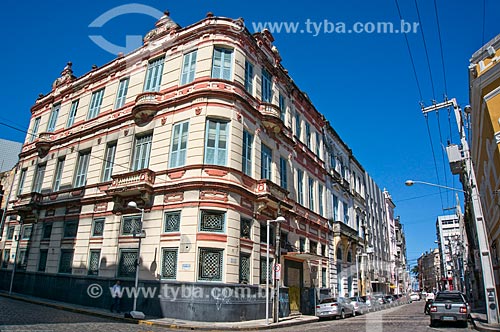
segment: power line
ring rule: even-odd
[[[437,192],[435,193],[429,194],[418,196],[407,198],[405,199],[395,200],[394,203],[398,203],[411,200],[427,197],[437,195],[441,193]]]
[[[433,99],[435,100],[435,91],[433,78],[432,73],[427,46],[425,38],[423,26],[419,12],[417,0],[415,0],[415,3],[418,20],[421,28],[422,40],[423,40],[425,55],[426,53],[427,64],[429,72],[432,90]]]
[[[443,146],[444,146],[440,122],[439,111],[436,111],[437,121],[438,125],[438,129],[440,140],[440,149],[442,158],[444,175],[445,181],[445,185],[448,186],[447,171],[446,167],[446,163]],[[449,195],[446,195],[447,199],[447,204],[449,207]]]
[[[429,125],[427,113],[423,115],[424,116],[426,120],[426,124],[429,138],[432,151],[433,160],[434,162],[434,166],[436,173],[437,181],[439,185],[439,174],[437,164],[435,153],[434,146],[432,139],[432,137]],[[444,211],[444,206],[442,194],[442,190],[443,189],[439,188],[441,206]]]
[[[421,89],[418,78],[415,64],[414,60],[409,43],[407,35],[405,31],[404,35],[411,63],[416,83],[420,98],[421,101],[423,101],[423,98]],[[396,5],[399,17],[401,21],[403,20],[399,5],[398,0],[395,0]]]
[[[447,84],[445,66],[444,60],[443,49],[441,34],[438,11],[436,0],[434,0],[434,6],[437,24],[438,33],[440,49],[442,67],[444,83],[445,97],[447,100]]]
[[[18,131],[24,134],[30,134],[30,133],[23,129],[20,129],[11,125],[7,124],[3,122],[0,122],[0,125],[2,125],[14,130]]]

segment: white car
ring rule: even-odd
[[[410,296],[411,301],[420,301],[420,299],[421,299],[419,294],[417,293],[411,293]]]

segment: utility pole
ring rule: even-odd
[[[488,322],[490,324],[494,324],[499,322],[498,308],[495,284],[492,262],[489,247],[489,245],[480,197],[477,186],[475,172],[473,167],[468,143],[466,138],[463,118],[461,110],[457,103],[455,98],[427,107],[422,107],[422,112],[425,114],[445,108],[453,107],[460,136],[461,146],[455,145],[447,145],[447,152],[452,173],[461,175],[460,179],[466,193],[470,195],[473,211],[473,216],[477,234],[480,260],[481,264]]]

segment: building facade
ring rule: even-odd
[[[500,53],[500,35],[498,35],[471,56],[469,70],[470,101],[471,134],[471,156],[481,198],[485,223],[487,230],[496,286],[497,304],[500,299],[500,196],[500,95],[500,67],[499,63]]]
[[[79,77],[73,74],[72,64],[68,63],[48,94],[40,97],[32,108],[30,126],[20,156],[0,248],[2,252],[0,283],[4,289],[15,272],[14,291],[86,305],[108,307],[112,298],[87,296],[87,287],[96,283],[106,289],[119,278],[126,287],[132,285],[138,267],[140,286],[163,291],[162,297],[139,296],[138,309],[152,315],[191,320],[237,321],[264,318],[266,302],[261,293],[268,279],[271,285],[281,286],[292,312],[313,313],[318,292],[353,295],[358,292],[359,270],[354,268],[364,250],[365,204],[367,193],[363,168],[302,91],[297,87],[281,64],[281,58],[269,31],[253,34],[244,29],[242,21],[210,15],[199,22],[181,29],[166,13],[145,37],[143,46]],[[371,242],[382,256],[385,237],[382,231],[384,217],[376,220],[379,230]],[[383,198],[377,190],[378,214],[383,207]],[[270,272],[277,261],[280,274]],[[201,293],[182,293],[186,289],[198,289]],[[286,223],[276,223],[277,216],[284,216]],[[271,265],[267,265],[268,236]],[[124,299],[124,307],[131,307],[131,299]]]
[[[388,232],[387,215],[387,211],[385,207],[385,202],[384,193],[369,174],[365,172],[366,193],[367,197],[366,205],[367,217],[367,230],[365,235],[367,244],[366,250],[368,266],[368,280],[370,287],[370,292],[379,293],[390,293],[390,284],[391,276],[389,247],[390,243]]]
[[[441,266],[439,249],[436,248],[424,253],[419,257],[417,261],[419,274],[419,286],[422,291],[429,292],[434,292],[440,290]]]

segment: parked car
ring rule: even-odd
[[[376,302],[380,305],[386,304],[387,303],[387,299],[386,301],[384,294],[376,293],[374,294],[373,295],[373,296]]]
[[[354,307],[354,309],[357,315],[358,314],[362,315],[367,312],[368,312],[369,309],[365,301],[362,297],[358,296],[354,296],[349,298]]]
[[[371,309],[378,305],[377,304],[376,299],[371,295],[364,295],[366,296],[361,296],[361,300],[362,298],[365,302],[366,306],[370,309]]]
[[[417,293],[411,293],[410,296],[411,301],[420,301],[421,299],[419,294]]]
[[[387,302],[388,303],[392,303],[396,301],[395,297],[392,295],[385,295],[384,297]]]
[[[340,297],[335,298],[326,298],[321,301],[316,307],[316,315],[321,318],[335,318],[339,317],[342,319],[348,315],[355,316],[356,314],[354,307],[350,300],[348,298]]]
[[[430,308],[430,325],[433,327],[439,323],[448,321],[457,322],[461,322],[464,327],[467,327],[467,322],[470,312],[468,301],[464,294],[458,291],[442,291],[437,294]]]

